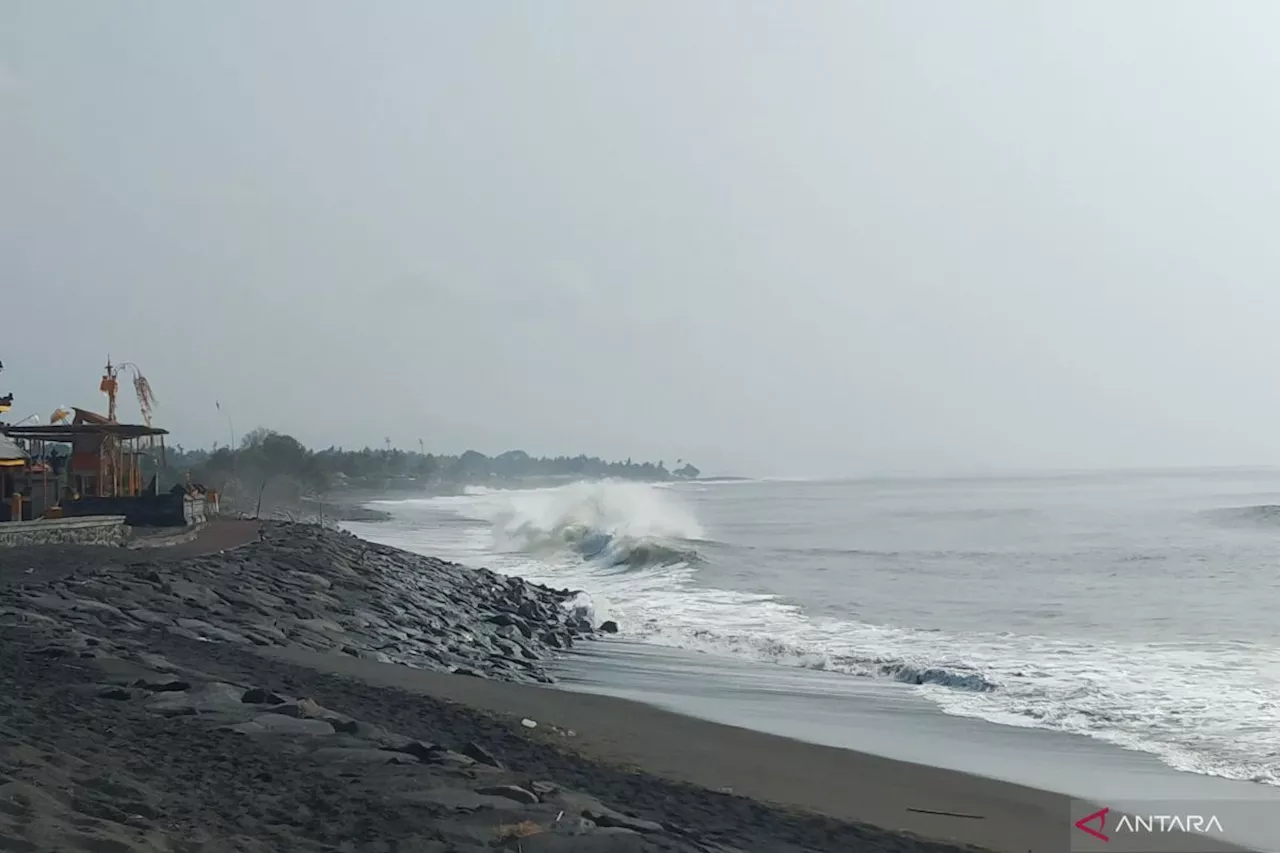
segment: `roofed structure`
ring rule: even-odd
[[[25,466],[28,460],[28,454],[6,435],[0,433],[0,467],[20,467]]]
[[[140,495],[144,486],[140,458],[158,447],[163,455],[163,436],[168,435],[168,430],[140,424],[122,424],[91,411],[74,408],[75,417],[72,423],[0,427],[0,433],[7,436],[6,440],[19,439],[25,442],[33,442],[36,450],[41,451],[44,443],[70,444],[71,452],[67,465],[67,481],[71,492],[76,495],[104,498],[126,497]]]
[[[165,429],[135,424],[95,423],[83,423],[79,424],[59,424],[0,427],[0,432],[16,438],[50,442],[73,443],[76,437],[91,436],[111,436],[123,439],[132,439],[151,436],[160,436],[169,434]]]

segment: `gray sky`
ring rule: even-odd
[[[0,351],[18,417],[66,403],[98,407],[97,378],[106,355],[139,363],[160,397],[157,420],[188,446],[229,439],[217,398],[241,432],[264,423],[316,444],[427,443],[430,448],[694,459],[708,469],[785,474],[976,468],[1280,463],[1280,241],[1273,235],[1280,211],[1280,53],[1273,48],[1280,7],[1268,2],[711,2],[97,2],[3,0],[0,12]]]

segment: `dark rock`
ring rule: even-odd
[[[479,763],[488,765],[499,769],[503,769],[501,762],[489,751],[475,742],[468,742],[461,751],[461,753]]]
[[[286,703],[286,699],[271,691],[261,688],[252,688],[244,692],[241,698],[241,702],[247,704],[272,705],[282,705]]]
[[[643,833],[664,833],[664,827],[658,823],[629,816],[603,805],[600,801],[588,795],[569,791],[561,791],[552,796],[543,797],[545,801],[561,804],[568,813],[581,815],[601,827],[619,827]]]
[[[602,623],[599,627],[600,632],[614,634],[618,633],[619,628],[616,622],[611,620],[609,620]]]
[[[222,599],[211,589],[203,585],[184,580],[173,580],[168,584],[170,593],[187,603],[207,606],[222,603]]]
[[[550,830],[556,835],[573,836],[579,836],[591,834],[597,827],[593,821],[582,817],[570,818],[566,817],[553,823]]]
[[[97,695],[101,698],[115,700],[130,700],[134,698],[133,692],[125,688],[116,686],[112,686],[100,690]]]
[[[409,792],[401,795],[402,798],[413,802],[430,804],[450,810],[462,812],[471,812],[483,809],[494,809],[509,808],[514,803],[509,798],[483,794],[463,789],[438,788],[429,790]]]
[[[189,682],[174,678],[159,680],[141,678],[133,681],[133,686],[153,692],[181,692],[189,690],[192,686]]]
[[[230,730],[245,734],[277,734],[321,736],[334,734],[335,730],[330,722],[313,719],[302,719],[275,714],[262,714],[250,721],[229,726]]]
[[[495,785],[475,789],[477,793],[488,795],[504,797],[522,803],[532,805],[539,803],[539,797],[530,791],[515,785]]]
[[[517,616],[507,613],[499,613],[488,618],[487,621],[498,626],[509,626],[514,628],[520,632],[525,638],[530,639],[533,637],[533,631],[525,620]]]
[[[202,636],[198,633],[176,626],[168,626],[165,630],[173,635],[199,642],[209,642],[208,638]]]
[[[198,713],[234,712],[243,708],[240,700],[243,690],[235,685],[218,682],[209,682],[196,689],[187,691],[166,691],[154,696],[147,706],[152,710],[166,716],[179,716]]]
[[[166,625],[170,624],[172,620],[151,610],[143,608],[136,608],[126,612],[126,615],[136,620],[145,624],[158,625]]]
[[[326,763],[345,764],[414,764],[418,763],[416,758],[405,753],[396,751],[366,748],[328,747],[316,750],[312,754],[313,758]]]
[[[392,742],[392,737],[386,730],[379,726],[360,721],[348,719],[330,719],[329,721],[339,733],[348,734],[361,739],[385,745]],[[408,738],[398,738],[399,743],[407,742]]]
[[[137,659],[141,664],[156,672],[171,672],[177,669],[175,665],[160,654],[146,652],[138,653]]]
[[[621,828],[641,833],[661,833],[665,830],[662,825],[656,822],[630,817],[609,809],[587,809],[582,812],[584,817],[595,822],[598,826]]]
[[[439,766],[452,769],[470,771],[479,769],[492,770],[497,769],[488,766],[479,764],[472,758],[446,749],[442,749],[432,753],[430,763],[434,766]]]
[[[519,607],[517,611],[520,616],[529,621],[545,621],[546,615],[542,609],[535,602],[529,601],[525,601]]]
[[[321,706],[313,700],[308,698],[303,698],[295,701],[284,701],[280,704],[271,706],[268,712],[281,715],[300,719],[305,718],[324,719],[332,722],[331,717],[337,716]]]
[[[424,762],[429,763],[444,749],[434,744],[415,740],[411,740],[403,744],[396,746],[395,750],[415,757]]]

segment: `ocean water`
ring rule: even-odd
[[[601,482],[525,491],[470,490],[466,495],[383,503],[395,519],[382,525],[352,525],[362,536],[586,593],[599,619],[615,619],[629,641],[730,657],[736,666],[757,663],[824,671],[836,676],[902,685],[947,714],[1081,735],[1146,753],[1179,770],[1274,785],[1280,780],[1280,471],[1234,470],[1023,477],[838,481],[749,481],[660,484]]]

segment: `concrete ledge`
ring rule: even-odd
[[[8,547],[53,544],[71,544],[121,546],[127,542],[130,534],[124,516],[88,516],[84,517],[0,523],[0,547]]]
[[[187,543],[195,540],[207,524],[201,523],[188,528],[172,532],[167,531],[162,533],[153,531],[141,532],[135,527],[132,531],[132,538],[127,544],[128,548],[137,550],[155,548],[164,548]]]

